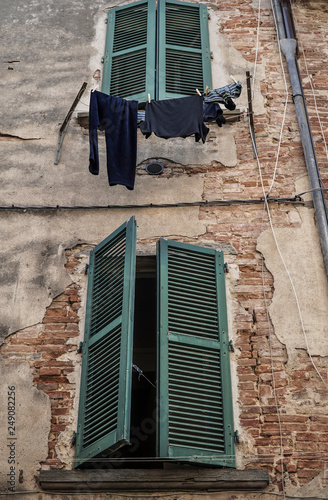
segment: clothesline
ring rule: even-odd
[[[241,95],[242,88],[242,84],[238,81],[216,89],[209,90],[207,94],[203,94],[204,110],[204,115],[206,115],[206,104],[215,103],[218,105],[222,104],[230,111],[235,110],[236,106],[232,99],[237,98]],[[138,125],[145,120],[145,110],[138,110],[138,117],[137,119]],[[225,120],[220,122],[225,123]]]
[[[90,96],[89,127],[89,141],[90,145],[89,168],[90,174],[99,175],[98,128],[105,131],[108,180],[110,186],[121,184],[131,190],[134,188],[137,151],[137,129],[139,118],[143,118],[139,123],[141,131],[147,138],[153,133],[157,136],[165,139],[173,137],[186,137],[194,135],[196,141],[202,140],[203,144],[210,129],[203,122],[215,120],[220,127],[226,122],[219,104],[223,104],[227,109],[232,110],[236,107],[232,99],[240,96],[242,86],[239,81],[226,86],[208,91],[206,95],[197,94],[193,96],[147,102],[144,117],[138,110],[138,101],[125,99],[94,91]]]

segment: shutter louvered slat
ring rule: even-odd
[[[207,11],[206,6],[170,0],[164,0],[159,3],[159,38],[157,87],[158,99],[164,99],[194,95],[197,89],[203,93],[207,85],[212,87]]]
[[[160,331],[159,352],[159,386],[158,390],[159,404],[159,453],[163,456],[189,461],[235,467],[235,458],[230,456],[234,450],[232,434],[233,430],[231,393],[227,341],[227,331],[225,305],[223,264],[222,253],[219,261],[218,253],[212,250],[160,239],[159,250],[159,327]]]
[[[92,382],[90,387],[90,378],[93,369],[89,366],[87,378],[88,379],[87,386],[87,398],[86,403],[89,404],[89,411],[85,416],[85,421],[83,446],[87,446],[91,443],[100,439],[107,433],[106,429],[102,430],[99,427],[98,423],[92,418],[94,414],[99,412],[97,397],[98,393],[97,386],[94,390]],[[109,408],[106,406],[104,411],[101,412],[102,421],[106,422],[109,428],[116,426],[117,422],[117,409],[118,403],[116,398],[114,408]],[[104,375],[108,387],[111,383],[115,388],[112,390],[118,391],[118,386],[119,382],[117,376],[119,361],[118,357],[116,362],[117,368],[116,373],[113,371],[106,371]],[[91,364],[94,358],[95,357],[91,346],[89,354]],[[101,391],[101,399],[106,398],[109,389],[106,391]]]
[[[109,237],[97,246],[90,256],[88,294],[86,316],[85,339],[83,349],[83,356],[75,468],[91,458],[96,457],[101,453],[113,451],[129,441],[131,393],[132,347],[135,267],[136,227],[135,221],[133,217]]]
[[[135,99],[141,101],[146,101],[148,92],[153,99],[155,95],[155,64],[156,28],[156,0],[143,0],[130,5],[109,9],[108,18],[102,89],[105,93],[124,98]]]
[[[169,331],[175,333],[184,333],[196,336],[203,336],[207,338],[217,339],[218,332],[217,313],[217,303],[214,259],[212,263],[212,275],[206,274],[201,279],[202,271],[202,260],[197,256],[196,260],[192,262],[193,253],[185,252],[188,257],[187,263],[183,263],[183,258],[179,258],[180,266],[177,265],[177,258],[174,249],[169,249],[169,265],[168,282],[169,294],[168,301],[170,314],[169,319]],[[215,307],[209,306],[208,301],[211,300]],[[208,259],[204,258],[206,265],[208,268]],[[197,297],[197,308],[195,302],[195,297]],[[172,257],[173,264],[171,267],[171,258]],[[205,319],[208,315],[209,320]]]

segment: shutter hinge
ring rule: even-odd
[[[89,264],[86,264],[85,267],[85,273],[83,274],[88,274],[89,268]]]
[[[105,59],[103,56],[101,59],[101,63],[104,64]]]
[[[73,431],[72,439],[71,443],[72,441],[72,445],[75,445],[76,443],[76,433],[77,432]]]
[[[77,353],[80,353],[78,354],[82,353],[83,349],[83,342],[80,342],[79,346],[77,350]]]
[[[229,272],[228,263],[224,263],[223,269],[224,267],[224,272],[227,273]]]
[[[211,16],[209,12],[207,14],[208,19],[210,20],[211,18]]]
[[[239,443],[240,442],[239,433],[237,429],[234,433],[234,438],[236,443]]]
[[[214,59],[214,56],[212,50],[210,53],[210,58],[213,59]]]
[[[233,347],[233,342],[234,341],[230,340],[228,346],[229,351],[231,352],[235,352],[234,345]]]
[[[105,19],[105,24],[108,24],[108,18]]]

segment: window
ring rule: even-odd
[[[235,467],[234,450],[234,436],[225,291],[223,253],[213,249],[162,239],[157,244],[157,276],[153,271],[151,262],[147,270],[142,269],[136,281],[136,224],[133,216],[93,250],[90,256],[89,276],[79,413],[76,453],[76,468],[91,459],[101,456],[109,457],[118,449],[128,449],[131,442],[131,412],[134,422],[138,411],[132,406],[137,394],[132,392],[133,364],[145,347],[147,351],[148,375],[156,385],[156,391],[140,392],[139,407],[143,406],[142,397],[154,398],[149,411],[156,409],[156,441],[154,452],[158,458],[220,466]],[[147,341],[148,333],[155,328],[157,314],[157,332]],[[133,329],[135,321],[137,336],[133,347]],[[147,301],[151,310],[146,318]],[[154,297],[157,288],[157,307]],[[135,303],[138,309],[135,315]]]
[[[207,86],[212,89],[211,70],[211,57],[209,44],[208,17],[206,5],[195,4],[172,0],[158,0],[156,9],[156,0],[143,0],[123,7],[112,8],[108,12],[108,18],[102,89],[105,93],[125,98],[147,101],[149,93],[152,99],[164,99],[194,95],[196,90],[204,92]]]

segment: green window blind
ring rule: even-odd
[[[104,93],[119,97],[146,101],[149,93],[153,100],[155,96],[155,62],[156,30],[156,0],[147,0],[134,3],[127,6],[115,8],[108,11],[108,18],[102,89]]]
[[[158,456],[198,463],[235,467],[233,417],[229,358],[223,253],[215,250],[161,239],[159,243],[158,276],[159,318],[158,369]]]
[[[206,86],[212,89],[211,68],[211,58],[209,42],[208,19],[207,9],[205,5],[181,2],[172,0],[160,0],[158,10],[158,58],[157,99],[163,99],[194,95],[197,89],[201,92],[205,92]]]
[[[85,333],[83,349],[81,384],[76,449],[76,457],[75,468],[87,460],[100,455],[108,450],[113,451],[130,441],[130,418],[132,369],[133,329],[136,247],[136,222],[132,217],[101,243],[91,252],[90,257]]]
[[[102,91],[115,96],[143,101],[148,100],[148,93],[152,99],[164,99],[194,95],[197,88],[200,92],[204,92],[207,86],[212,89],[211,66],[211,57],[210,53],[207,9],[205,5],[189,3],[172,0],[158,0],[156,26],[156,0],[147,0],[108,10],[108,21],[105,52]]]

